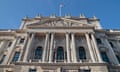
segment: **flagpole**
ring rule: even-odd
[[[61,9],[62,7],[60,3],[59,10],[59,15],[61,18]]]
[[[61,18],[62,14],[62,10],[63,4],[60,4],[59,9],[59,15]]]
[[[61,8],[63,7],[60,7],[59,10],[59,15],[61,18]]]

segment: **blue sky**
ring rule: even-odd
[[[105,29],[120,29],[120,0],[0,0],[0,29],[18,29],[21,23],[21,19],[25,17],[27,15],[29,17],[34,17],[38,14],[42,14],[44,16],[51,16],[49,15],[54,14],[59,15],[59,4],[61,3],[65,5],[65,6],[62,10],[62,15],[66,15],[64,14],[68,13],[74,16],[79,16],[81,12],[82,14],[83,12],[86,16],[87,17],[93,17],[91,16],[96,15],[96,17],[100,18],[102,26]]]

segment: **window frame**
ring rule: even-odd
[[[42,59],[43,51],[43,50],[42,46],[39,46],[35,49],[34,54],[34,59]],[[39,51],[37,50],[40,49]]]
[[[13,57],[12,62],[17,62],[19,58],[20,54],[20,52],[15,52]]]

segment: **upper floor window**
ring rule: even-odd
[[[8,45],[9,48],[12,44],[12,42],[9,42]]]
[[[91,72],[91,70],[89,70],[79,69],[78,72]]]
[[[35,59],[42,59],[42,47],[37,47],[35,51]]]
[[[98,44],[102,44],[102,43],[101,39],[97,38],[96,40]]]
[[[14,56],[12,61],[14,62],[18,61],[20,53],[21,52],[15,52]]]
[[[108,56],[107,56],[106,52],[101,52],[101,54],[103,61],[108,62],[109,62]]]
[[[62,60],[64,60],[64,51],[63,47],[58,47],[57,50],[57,59],[56,57],[57,61]]]
[[[116,56],[120,64],[120,58],[117,54]]]
[[[26,39],[22,38],[21,37],[20,43],[24,43],[24,40]]]
[[[86,59],[86,53],[84,47],[79,47],[79,59]]]
[[[114,48],[114,46],[112,42],[109,42],[109,43],[112,48]]]
[[[1,64],[4,62],[6,55],[3,55],[0,61],[0,65]]]
[[[29,72],[36,72],[36,69],[29,69]]]
[[[6,72],[14,72],[12,71],[6,70]]]

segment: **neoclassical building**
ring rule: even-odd
[[[95,17],[88,18],[83,15],[80,15],[80,17],[75,17],[67,15],[63,17],[58,17],[54,15],[47,17],[41,16],[39,15],[34,18],[30,18],[26,17],[22,19],[22,21],[21,25],[19,29],[10,29],[6,30],[0,29],[0,72],[120,72],[120,30],[116,30],[102,29],[99,19],[94,16]]]

